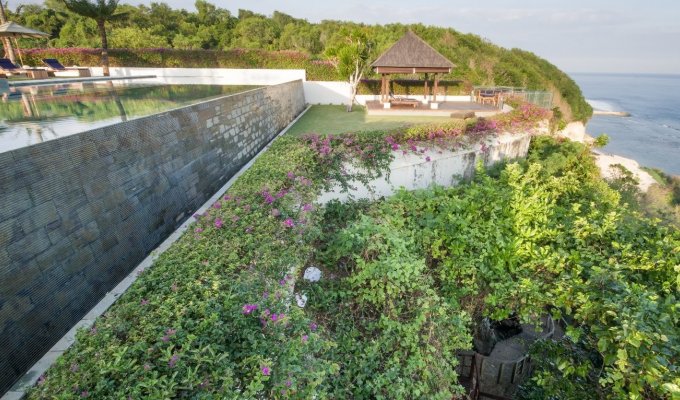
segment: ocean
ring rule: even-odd
[[[680,75],[624,74],[596,74],[574,73],[569,75],[577,82],[588,102],[597,110],[630,112],[631,117],[605,116],[593,116],[587,125],[587,131],[592,137],[604,133],[610,136],[610,142],[602,151],[634,159],[644,166],[658,168],[669,174],[680,175]]]

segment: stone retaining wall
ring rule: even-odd
[[[268,142],[305,108],[302,80],[258,89],[62,138],[0,154],[0,394],[5,391],[108,291],[134,268],[150,251],[187,218]]]

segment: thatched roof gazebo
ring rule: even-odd
[[[375,72],[381,74],[381,101],[385,106],[396,101],[390,99],[389,86],[389,78],[390,74],[413,74],[422,73],[426,74],[425,85],[425,96],[427,96],[427,74],[434,73],[434,83],[433,102],[436,102],[436,94],[438,87],[438,78],[437,74],[450,73],[454,64],[438,52],[427,43],[410,30],[404,36],[378,58],[371,66]],[[405,102],[402,98],[401,103]]]

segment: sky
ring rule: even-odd
[[[208,0],[220,7],[228,9],[235,14],[240,7],[270,16],[274,9],[315,23],[325,19],[345,20],[375,24],[400,23],[420,23],[453,28],[462,32],[476,34],[504,47],[529,50],[550,61],[564,71],[571,72],[657,73],[680,74],[680,0],[560,0],[489,0],[477,1],[433,0],[425,1],[403,0],[340,0],[330,1],[308,0]],[[173,7],[194,10],[194,0],[164,0]],[[23,2],[41,3],[42,0],[9,0],[11,6]],[[120,0],[130,4],[147,3],[151,0]]]

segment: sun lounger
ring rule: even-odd
[[[4,58],[0,58],[0,72],[8,76],[17,75],[27,75],[28,73],[27,71],[11,62],[9,59]]]
[[[90,73],[89,68],[83,67],[66,67],[60,63],[57,59],[50,58],[41,60],[47,67],[48,72],[53,76],[68,76],[89,77]]]
[[[390,99],[389,101],[391,105],[403,105],[412,106],[413,108],[417,108],[417,106],[422,102],[418,100],[400,96],[396,96],[392,94],[390,94]]]

